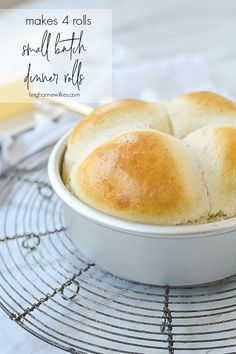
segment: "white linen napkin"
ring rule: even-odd
[[[56,121],[51,121],[53,120],[47,118],[47,116],[40,112],[36,112],[34,117],[35,121],[35,125],[33,129],[27,131],[14,137],[9,136],[0,132],[0,174],[6,168],[16,164],[20,161],[26,157],[43,148],[52,144],[58,140],[65,132],[70,130],[76,123],[80,118],[80,116],[72,113],[67,112],[63,114],[63,116]]]

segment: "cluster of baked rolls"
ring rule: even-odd
[[[201,223],[236,216],[236,103],[211,92],[193,92],[170,100],[157,103],[150,103],[135,99],[119,100],[99,107],[79,122],[69,137],[62,167],[62,178],[67,188],[79,199],[93,208],[110,215],[135,222],[164,225],[174,225],[192,223]]]

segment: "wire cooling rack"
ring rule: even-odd
[[[149,286],[123,280],[102,271],[81,256],[68,237],[61,205],[48,183],[46,169],[46,165],[49,149],[45,149],[31,156],[0,177],[0,305],[11,320],[44,341],[72,353],[110,354],[115,353],[151,354],[160,353],[236,353],[236,276],[207,286],[184,288]]]

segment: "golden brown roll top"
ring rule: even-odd
[[[172,125],[173,133],[176,137],[182,138],[191,132],[210,123],[229,121],[236,121],[236,104],[233,102],[221,96],[211,92],[194,92],[185,95],[179,96],[171,100],[165,102],[165,107]]]
[[[175,98],[169,101],[153,104],[138,100],[127,100],[117,101],[97,108],[77,125],[70,136],[62,168],[62,178],[68,189],[77,197],[97,210],[123,219],[150,224],[173,225],[189,223],[199,223],[226,217],[236,216],[236,104],[227,99],[211,92],[197,92]]]
[[[71,184],[72,192],[84,202],[105,213],[127,219],[145,223],[158,224],[173,224],[186,222],[207,215],[207,201],[198,166],[192,158],[191,154],[182,142],[172,136],[155,131],[138,130],[124,133],[108,140],[96,148],[85,158],[83,162],[74,168],[71,177]]]
[[[68,141],[68,145],[65,158],[65,162],[63,166],[63,178],[68,184],[70,180],[69,176],[71,168],[74,162],[82,161],[88,153],[105,140],[122,132],[137,129],[154,129],[168,133],[171,133],[171,129],[167,113],[162,105],[150,103],[134,99],[129,99],[125,100],[121,100],[106,104],[97,108],[77,125],[71,134]]]

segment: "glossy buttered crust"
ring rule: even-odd
[[[92,207],[107,214],[124,219],[148,224],[171,225],[191,223],[199,223],[223,217],[230,217],[236,215],[236,107],[234,103],[218,95],[208,92],[197,92],[175,98],[172,100],[153,104],[138,100],[127,100],[117,101],[97,108],[77,125],[69,137],[68,144],[62,167],[62,178],[68,189],[78,198]]]
[[[70,173],[73,164],[81,162],[96,146],[117,134],[127,131],[138,129],[152,129],[165,132],[171,135],[171,126],[164,106],[133,99],[128,99],[113,102],[96,108],[92,113],[82,120],[79,123],[74,129],[69,138],[68,145],[64,161],[62,174],[64,182],[68,185],[70,182]]]

